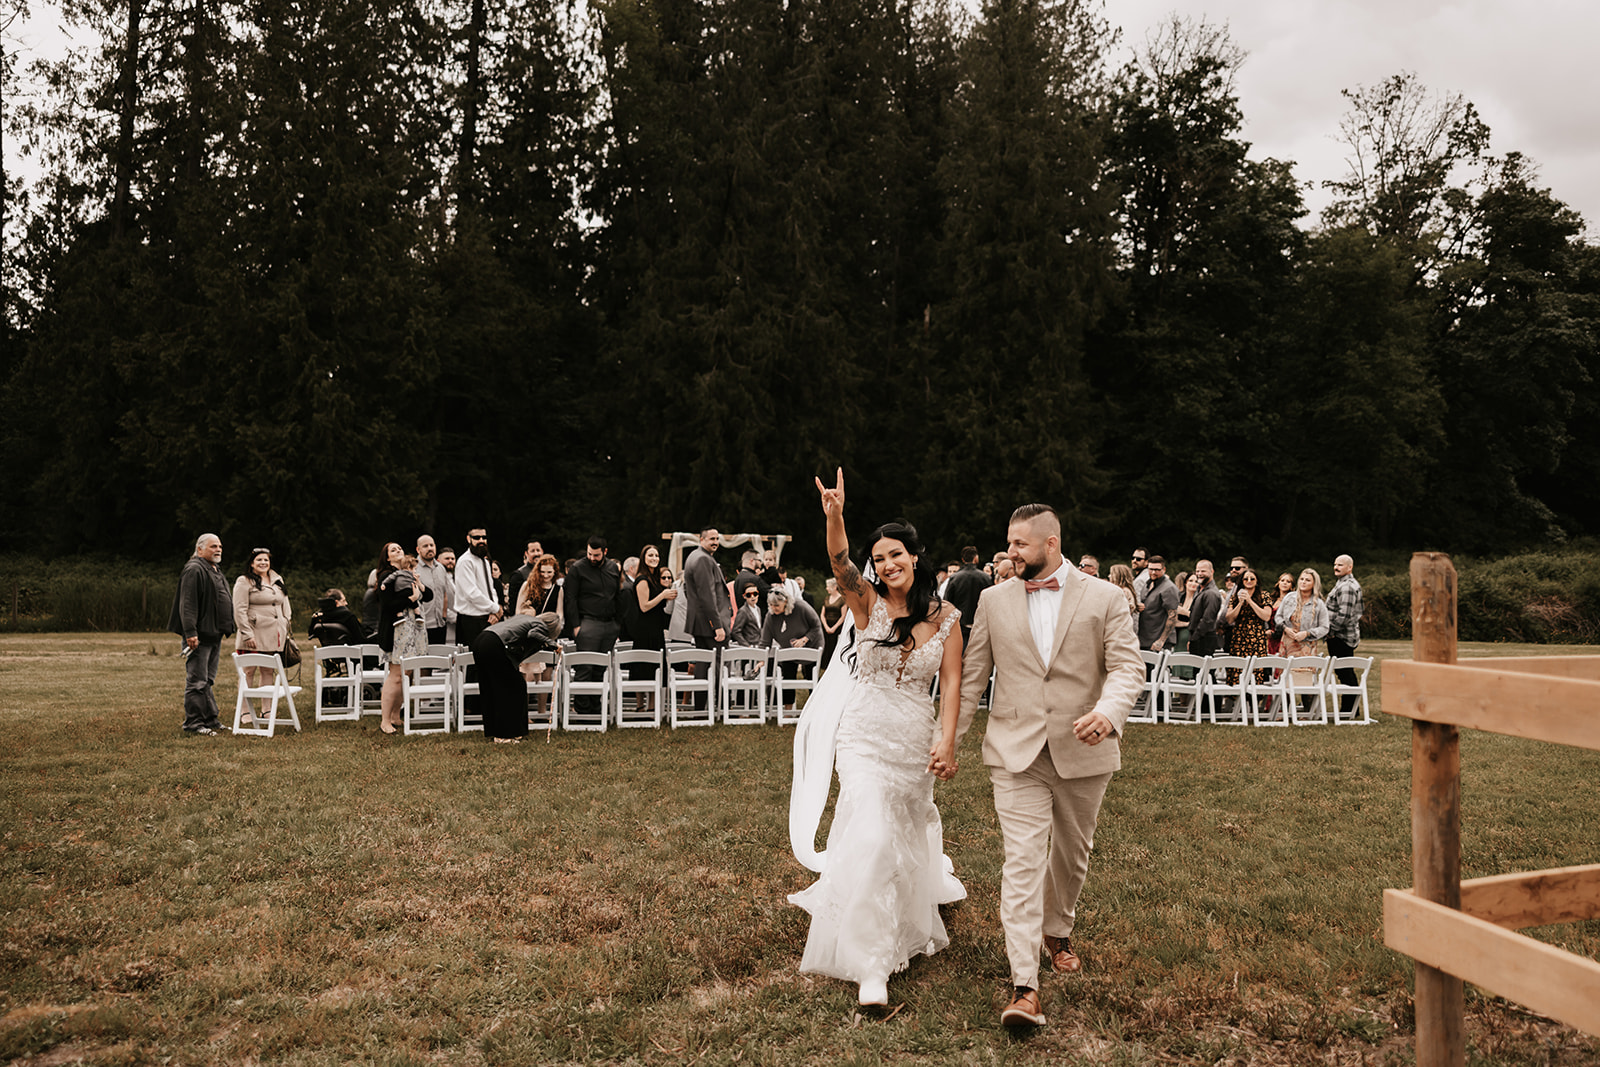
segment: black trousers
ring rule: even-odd
[[[615,645],[620,631],[620,624],[614,619],[601,619],[593,617],[581,617],[575,638],[576,652],[611,652]],[[580,667],[575,670],[574,679],[580,682],[597,680],[604,675],[601,667]],[[599,698],[595,696],[579,696],[574,699],[574,707],[590,714],[597,713]]]

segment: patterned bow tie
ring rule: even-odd
[[[1025,580],[1025,588],[1027,593],[1032,593],[1041,590],[1057,591],[1061,588],[1057,579],[1053,577],[1044,581]]]

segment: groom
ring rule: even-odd
[[[1008,557],[1019,575],[981,593],[964,659],[956,749],[968,730],[993,667],[996,677],[982,752],[990,773],[1005,848],[1000,907],[1015,994],[1000,1019],[1005,1026],[1043,1025],[1038,978],[1041,944],[1057,972],[1076,973],[1082,964],[1070,945],[1077,901],[1085,876],[1100,804],[1113,773],[1120,768],[1119,736],[1144,681],[1144,669],[1125,595],[1114,584],[1089,577],[1062,559],[1059,516],[1047,505],[1029,504],[1015,510],[1008,529]]]

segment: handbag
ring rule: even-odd
[[[280,656],[285,667],[291,667],[298,666],[302,661],[302,656],[292,636],[286,636],[284,648],[280,652]]]

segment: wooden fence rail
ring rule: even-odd
[[[1413,888],[1384,890],[1384,944],[1416,960],[1416,1061],[1419,1067],[1460,1067],[1465,1063],[1463,980],[1592,1034],[1600,1035],[1600,964],[1513,932],[1519,928],[1600,918],[1600,864],[1460,880],[1460,726],[1600,750],[1600,657],[1513,657],[1456,664],[1456,574],[1448,555],[1417,552],[1411,562],[1414,661],[1389,661],[1383,664],[1383,712],[1413,719]]]

